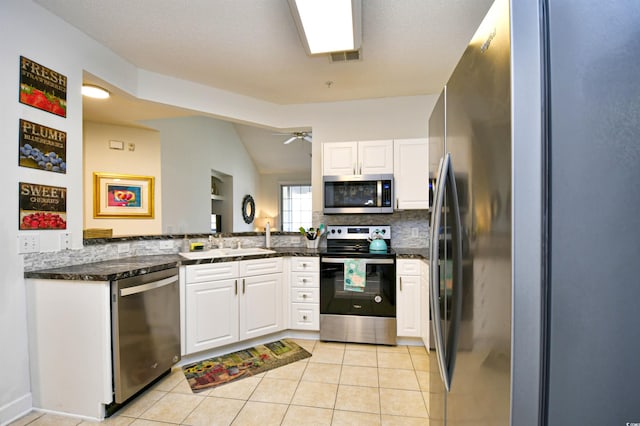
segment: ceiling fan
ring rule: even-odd
[[[283,142],[286,145],[291,143],[297,140],[304,140],[310,143],[312,142],[312,139],[311,132],[293,132],[292,134],[291,132],[291,137]]]

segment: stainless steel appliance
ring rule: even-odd
[[[509,12],[507,6],[489,13],[483,24],[490,28],[485,39],[475,39],[467,48],[437,101],[429,121],[430,159],[437,160],[438,169],[429,171],[437,176],[431,220],[430,271],[430,302],[435,350],[430,357],[432,374],[430,384],[430,425],[479,424],[503,425],[509,423],[510,409],[511,327],[511,189],[510,64]]]
[[[325,176],[323,180],[324,193],[323,198],[323,210],[325,214],[373,213],[393,213],[393,174],[382,174],[380,175]]]
[[[640,107],[638,23],[640,19],[640,3],[631,1],[549,0],[523,2],[496,1],[454,71],[429,121],[430,157],[441,161],[432,226],[431,279],[434,332],[440,333],[437,354],[431,356],[433,377],[430,386],[430,425],[470,425],[640,425],[640,406],[638,402],[640,328],[637,324],[640,267],[638,242],[640,186],[639,151]],[[463,264],[472,262],[473,313],[470,348],[458,346],[464,325],[465,273]],[[468,196],[460,196],[457,176],[467,173]],[[447,280],[447,264],[453,265]]]
[[[391,226],[327,226],[327,249],[320,254],[320,340],[331,341],[395,345],[397,336],[396,315],[396,266],[395,255],[391,248]],[[387,252],[369,252],[369,237],[375,232],[382,234],[387,244]]]
[[[180,358],[180,303],[178,269],[172,268],[111,282],[113,363],[114,389],[115,402],[121,404],[171,368]]]

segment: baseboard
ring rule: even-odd
[[[29,413],[32,409],[32,397],[31,392],[1,407],[0,408],[0,426],[5,426],[23,416]]]

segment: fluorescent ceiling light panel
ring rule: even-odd
[[[360,47],[361,31],[361,0],[289,0],[289,4],[301,38],[309,54],[317,54],[342,51],[356,50]]]

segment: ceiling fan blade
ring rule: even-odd
[[[289,144],[297,139],[297,138],[298,137],[294,136],[290,138],[285,141],[284,142],[285,146],[287,144]]]
[[[305,135],[304,137],[303,135],[303,139],[310,143],[312,142],[312,139],[310,135]]]

